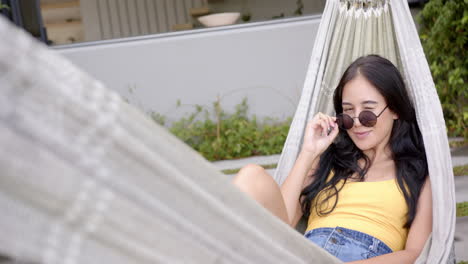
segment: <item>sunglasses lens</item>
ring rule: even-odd
[[[348,115],[344,114],[341,114],[337,116],[337,122],[340,128],[344,129],[348,129],[352,128],[354,124],[354,120]]]
[[[370,111],[362,111],[359,115],[359,120],[361,124],[367,127],[372,127],[376,124],[377,120],[377,116],[372,112]]]

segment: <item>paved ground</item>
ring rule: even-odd
[[[269,156],[258,156],[235,160],[216,161],[212,163],[221,170],[230,169],[235,169],[240,168],[247,164],[253,163],[254,164],[268,165],[277,163],[281,155],[273,155]],[[457,166],[468,164],[468,147],[462,147],[464,148],[459,148],[451,152],[452,156],[452,164],[454,167]]]
[[[458,217],[456,225],[455,250],[457,262],[463,260],[468,262],[468,217]],[[212,163],[221,170],[230,169],[238,169],[249,163],[265,165],[275,164],[278,162],[280,155],[275,155],[269,156],[252,157],[245,159],[226,161],[219,161]],[[455,180],[456,202],[463,202],[468,201],[468,175],[466,176],[456,176]],[[453,167],[468,164],[468,146],[451,151]],[[271,174],[274,174],[274,168],[267,171]],[[233,175],[229,175],[231,178]]]
[[[468,261],[468,216],[463,217],[458,217],[456,225],[455,246],[455,252],[457,261]],[[456,176],[455,180],[456,202],[468,202],[468,176]],[[468,147],[465,147],[452,151],[452,159],[455,166],[464,165],[468,164]]]
[[[467,248],[468,250],[468,216],[464,216],[466,217],[458,217],[457,220],[456,224],[455,243],[455,253],[457,262],[460,261],[468,261],[468,253]]]
[[[453,166],[458,166],[468,164],[468,146],[465,146],[452,151],[451,153],[452,155],[452,162]]]
[[[455,179],[455,184],[456,200],[457,204],[459,202],[468,202],[468,176],[456,176]]]

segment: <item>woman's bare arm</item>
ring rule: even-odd
[[[302,210],[298,210],[298,207],[300,195],[305,184],[310,183],[310,177],[307,177],[309,171],[316,166],[316,163],[320,156],[330,145],[339,133],[338,127],[336,123],[336,118],[321,113],[317,113],[312,120],[308,122],[305,132],[301,151],[291,171],[281,187],[281,192],[285,205],[290,225],[295,226],[302,215]]]
[[[312,167],[306,175],[305,179],[302,186],[301,191],[313,182],[314,178],[314,174],[317,167],[319,158],[316,158],[316,159],[313,163]],[[297,202],[296,211],[296,212],[294,217],[290,223],[292,227],[296,227],[299,221],[302,217],[303,213],[301,205],[301,199],[300,196]]]
[[[315,153],[301,152],[293,168],[287,178],[281,186],[281,190],[289,219],[289,224],[294,227],[295,225],[302,215],[302,210],[298,210],[297,211],[298,207],[300,195],[305,182],[307,173],[309,172],[317,156]]]

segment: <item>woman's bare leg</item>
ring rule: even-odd
[[[241,190],[246,193],[267,209],[272,213],[288,224],[290,223],[284,201],[281,193],[280,188],[271,175],[266,172],[264,168],[258,165],[250,164],[243,167],[233,179],[232,182]]]

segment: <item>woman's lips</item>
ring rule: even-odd
[[[369,135],[370,131],[366,131],[368,132],[354,132],[355,136],[359,139],[363,139],[367,137]]]

